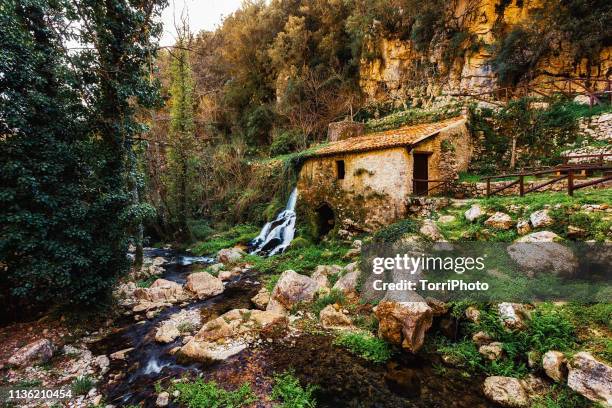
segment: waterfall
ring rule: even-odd
[[[251,254],[260,254],[270,256],[283,252],[289,245],[293,239],[295,234],[295,228],[296,218],[295,207],[297,199],[297,188],[294,188],[291,193],[287,202],[285,209],[277,215],[276,219],[271,222],[266,223],[258,236],[249,243],[249,248],[251,248]]]

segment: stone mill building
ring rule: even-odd
[[[313,215],[319,237],[324,235],[336,226],[342,229],[372,231],[406,217],[410,196],[430,195],[438,183],[431,180],[454,180],[459,172],[467,170],[472,152],[471,139],[464,116],[438,122],[406,126],[397,129],[361,135],[363,125],[350,126],[345,122],[340,122],[341,132],[330,137],[331,142],[322,146],[309,155],[301,168],[298,179],[299,201],[314,211]]]

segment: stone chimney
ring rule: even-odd
[[[359,136],[365,134],[365,125],[364,123],[349,121],[343,121],[339,122],[333,122],[328,125],[328,141],[333,142],[347,139],[353,137]]]

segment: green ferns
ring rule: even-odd
[[[317,389],[315,386],[309,385],[305,388],[301,387],[299,380],[290,372],[285,372],[274,377],[275,384],[272,390],[271,398],[275,400],[281,401],[280,408],[312,408],[316,407],[316,401],[313,396],[313,392]]]

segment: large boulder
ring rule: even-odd
[[[317,282],[320,287],[329,287],[329,279],[328,281],[329,276],[334,275],[342,271],[342,267],[337,265],[318,265],[315,270],[311,276],[311,278]]]
[[[472,222],[484,215],[484,213],[480,205],[477,204],[473,204],[464,214],[465,217],[467,221]]]
[[[216,257],[217,262],[225,264],[237,262],[239,260],[245,255],[244,251],[239,248],[236,247],[232,248],[221,249],[217,254]]]
[[[170,321],[171,322],[166,322],[161,325],[157,330],[155,336],[155,341],[162,343],[170,343],[180,336],[180,332],[177,327],[175,323]]]
[[[576,354],[570,362],[569,367],[569,371],[567,384],[572,389],[592,401],[597,402],[607,407],[612,407],[612,367],[596,360],[593,356],[586,352],[581,352]]]
[[[185,288],[196,295],[200,299],[204,299],[221,294],[224,290],[223,282],[218,278],[206,272],[196,272],[198,273],[193,273],[188,276]]]
[[[527,234],[531,232],[531,226],[529,222],[525,220],[522,220],[517,223],[517,233],[522,236]]]
[[[527,235],[516,240],[516,242],[521,243],[534,243],[553,242],[560,241],[561,237],[554,233],[550,231],[538,231],[540,232],[535,232]]]
[[[177,303],[185,300],[190,296],[184,291],[183,286],[175,282],[164,279],[157,279],[149,288],[138,288],[134,290],[133,295],[138,301],[156,303]]]
[[[567,374],[567,365],[566,367],[567,360],[562,352],[552,350],[547,352],[543,355],[542,362],[542,366],[547,375],[552,379],[558,382],[562,382],[565,378]]]
[[[443,240],[444,238],[438,227],[433,220],[429,219],[425,219],[419,231],[424,237],[430,240],[435,242]]]
[[[577,271],[579,267],[579,262],[577,257],[571,249],[557,242],[529,241],[524,241],[523,239],[539,233],[534,233],[526,236],[518,240],[513,244],[507,247],[507,251],[510,256],[519,267],[525,271],[528,276],[533,277],[539,272],[549,272],[562,277],[572,277]]]
[[[535,212],[530,215],[530,219],[531,225],[535,228],[543,228],[551,225],[554,223],[553,219],[549,216],[548,210],[540,210]]]
[[[356,293],[358,281],[361,271],[357,270],[352,272],[347,273],[339,278],[337,282],[334,284],[333,288],[342,292],[346,295]]]
[[[484,394],[490,400],[504,407],[513,408],[531,407],[533,401],[539,398],[548,391],[546,384],[540,379],[532,375],[529,375],[522,379],[510,377],[494,376],[486,378],[483,387]]]
[[[526,321],[530,319],[531,316],[529,308],[522,304],[516,303],[503,302],[498,305],[498,311],[499,317],[503,326],[509,329],[524,329],[526,326]]]
[[[336,310],[336,308],[332,305],[327,305],[319,314],[321,324],[324,328],[329,329],[344,329],[352,327],[352,323],[349,317],[340,311]]]
[[[409,351],[414,352],[418,351],[423,345],[426,332],[431,327],[433,319],[433,313],[430,307],[424,302],[397,302],[384,300],[375,307],[375,314],[379,321],[378,335],[392,343],[400,346]]]
[[[514,222],[509,215],[502,212],[496,212],[485,221],[485,225],[496,229],[503,230],[507,230],[513,227]]]
[[[479,353],[491,361],[496,360],[502,357],[503,351],[503,344],[499,342],[492,342],[489,344],[483,345],[479,347]]]
[[[529,407],[529,398],[526,391],[518,378],[498,376],[493,376],[485,379],[483,390],[486,397],[490,400],[504,407],[515,408]]]
[[[262,287],[259,291],[252,299],[251,297],[251,301],[258,309],[262,310],[265,310],[269,302],[270,298],[270,293],[266,287]]]
[[[311,302],[314,298],[317,292],[321,286],[313,279],[307,276],[299,274],[292,270],[287,270],[282,273],[272,293],[266,311],[285,312],[290,309],[299,302]]]
[[[267,334],[283,330],[289,323],[284,315],[260,310],[234,309],[217,318],[207,322],[191,340],[181,348],[180,353],[183,357],[193,360],[202,361],[208,361],[223,360],[241,351],[262,334]]]
[[[156,341],[163,343],[170,343],[183,334],[193,331],[201,326],[201,314],[199,310],[195,309],[184,309],[179,312],[172,315],[159,326],[156,332],[155,337]]]
[[[41,339],[28,344],[17,350],[8,360],[8,364],[13,366],[22,367],[45,363],[50,360],[54,352],[54,345],[49,339]]]

